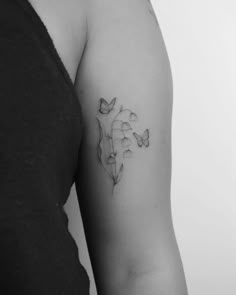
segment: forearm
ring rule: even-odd
[[[133,251],[127,256],[125,256],[120,245],[114,246],[109,250],[103,245],[104,252],[102,261],[99,262],[100,267],[95,267],[94,272],[98,295],[188,295],[187,288],[183,266],[177,243],[173,231],[168,231],[166,228],[165,234],[170,237],[166,239],[159,235],[158,242],[156,242],[154,247],[156,250],[151,250],[148,255],[148,249],[152,249],[150,241],[147,242],[148,247],[144,248],[142,246],[142,251],[137,252],[140,243],[132,247]]]

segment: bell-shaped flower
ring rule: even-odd
[[[110,154],[107,159],[107,164],[115,164],[116,163],[115,156],[112,154]]]
[[[123,147],[130,146],[132,143],[131,139],[127,137],[123,137],[121,140],[121,144]]]
[[[128,149],[124,151],[123,154],[123,158],[131,158],[132,156],[132,151],[129,149]]]
[[[135,113],[131,112],[129,116],[129,120],[132,121],[136,121],[137,119],[137,115]]]
[[[127,122],[123,122],[121,126],[121,130],[123,131],[127,131],[132,130],[131,125]]]

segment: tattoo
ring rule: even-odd
[[[99,138],[97,148],[97,157],[99,162],[103,167],[108,175],[111,177],[113,188],[112,193],[114,192],[114,188],[120,181],[123,174],[125,161],[133,156],[133,152],[132,147],[135,141],[139,148],[145,148],[149,147],[149,129],[147,129],[141,134],[134,132],[133,126],[138,120],[137,114],[129,109],[125,109],[122,104],[117,110],[117,99],[115,96],[109,104],[104,98],[100,98],[97,120],[99,129]]]

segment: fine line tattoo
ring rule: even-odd
[[[138,116],[132,110],[125,108],[121,104],[117,111],[117,99],[115,96],[109,104],[104,98],[100,98],[98,114],[97,119],[99,131],[99,136],[97,148],[97,156],[98,160],[112,180],[113,190],[112,188],[112,193],[114,192],[114,188],[120,181],[123,174],[125,160],[131,158],[133,155],[132,147],[134,140],[139,148],[149,148],[149,129],[146,129],[141,135],[133,130],[133,124],[138,121]]]

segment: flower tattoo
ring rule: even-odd
[[[132,146],[135,141],[139,148],[149,148],[149,130],[147,129],[140,135],[133,130],[133,125],[138,119],[138,115],[129,109],[125,109],[122,105],[117,109],[117,99],[115,96],[109,104],[104,98],[100,98],[98,114],[97,119],[99,131],[99,135],[97,149],[97,157],[100,164],[102,165],[106,172],[111,178],[113,186],[113,193],[115,187],[121,180],[124,170],[124,166],[125,160],[132,158],[133,154]]]

